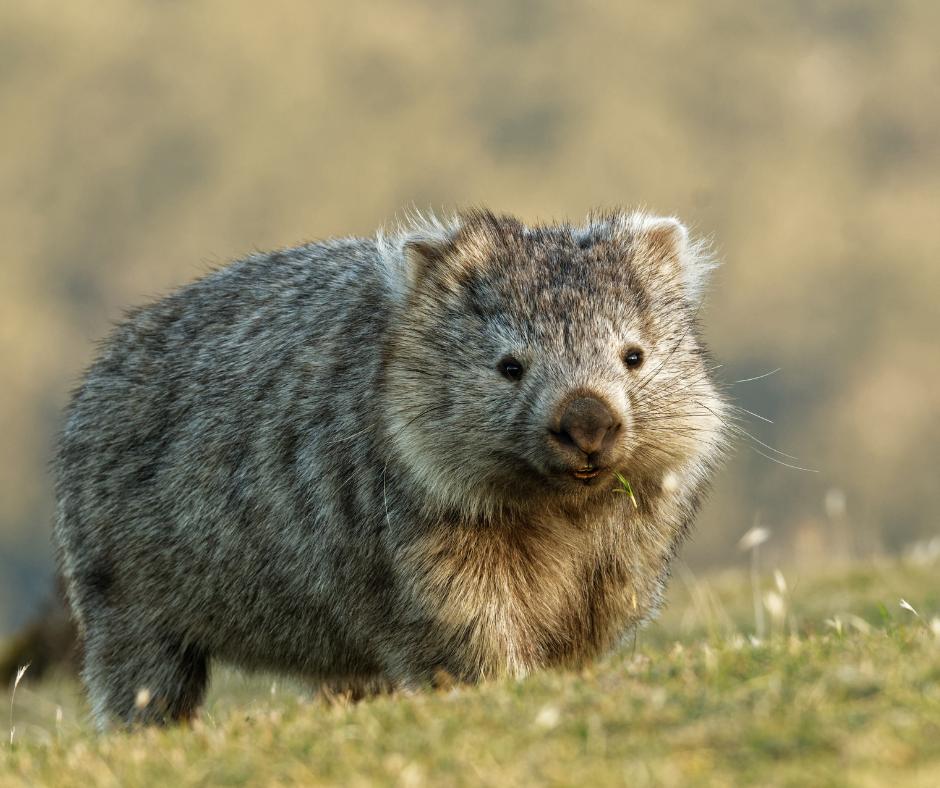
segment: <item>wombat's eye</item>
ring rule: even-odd
[[[624,355],[624,363],[628,369],[634,369],[638,368],[642,365],[644,358],[642,350],[638,349],[631,349]]]
[[[517,382],[521,380],[524,374],[524,369],[522,364],[516,359],[512,357],[506,357],[499,362],[498,367],[499,372],[510,381]]]

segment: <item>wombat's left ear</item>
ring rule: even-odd
[[[450,235],[438,234],[415,234],[406,239],[403,245],[402,250],[409,276],[411,288],[413,289],[435,271],[445,265],[449,254],[452,250],[452,243]]]
[[[687,228],[673,217],[645,217],[636,239],[639,254],[653,269],[650,273],[658,280],[678,284],[686,298],[691,302],[698,302],[707,283],[709,274],[716,264],[703,243],[690,240]]]
[[[458,254],[457,245],[459,226],[455,224],[450,226],[438,225],[416,232],[405,238],[402,247],[402,254],[408,278],[409,287],[413,291],[429,284],[434,288],[454,289],[468,263],[465,255]]]

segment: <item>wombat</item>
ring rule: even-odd
[[[463,682],[590,662],[655,614],[673,560],[724,450],[726,401],[712,378],[695,323],[712,259],[677,220],[621,211],[592,215],[584,225],[527,226],[481,208],[370,239],[335,240],[244,258],[131,313],[108,340],[71,401],[57,456],[57,543],[69,600],[85,644],[83,676],[98,724],[177,721],[193,716],[205,695],[211,660],[303,677],[353,695],[428,686],[441,674]]]

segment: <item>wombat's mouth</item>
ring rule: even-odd
[[[572,472],[576,479],[583,480],[593,478],[599,474],[602,469],[589,466],[580,470]]]

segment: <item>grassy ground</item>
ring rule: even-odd
[[[272,785],[713,786],[938,786],[940,775],[940,567],[897,564],[855,566],[826,574],[762,578],[767,631],[756,641],[752,587],[743,574],[696,580],[686,572],[676,573],[670,605],[660,623],[641,633],[636,642],[586,672],[547,672],[519,682],[502,681],[471,688],[367,701],[354,706],[328,705],[309,688],[219,670],[203,717],[191,728],[96,735],[85,720],[74,682],[64,679],[18,687],[13,708],[13,745],[7,736],[0,752],[0,786]],[[903,597],[920,615],[900,607]]]

